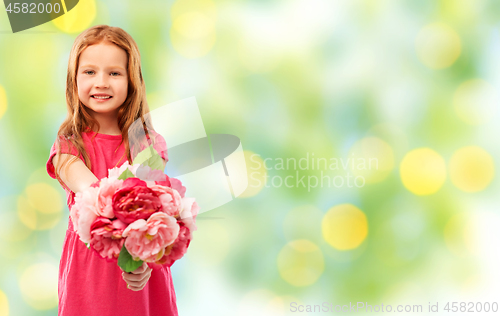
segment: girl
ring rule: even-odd
[[[50,176],[57,179],[66,191],[68,207],[73,205],[76,192],[80,192],[107,175],[107,170],[122,165],[127,159],[131,164],[133,155],[150,144],[158,151],[166,164],[168,160],[165,140],[152,130],[152,126],[145,116],[149,111],[146,101],[145,87],[140,66],[140,55],[137,45],[130,35],[120,28],[103,25],[99,25],[86,30],[76,38],[69,57],[66,93],[68,116],[61,126],[47,162],[47,170]],[[69,219],[60,262],[58,287],[59,299],[59,316],[80,315],[143,315],[177,315],[176,298],[169,267],[153,270],[146,264],[131,273],[124,273],[115,262],[108,262],[94,254],[79,238]],[[129,132],[129,127],[140,118],[145,131],[136,131],[148,139],[141,142]]]

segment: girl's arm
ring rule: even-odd
[[[53,164],[56,170],[61,170],[59,175],[61,179],[68,188],[75,193],[80,192],[89,187],[95,182],[99,180],[87,167],[82,160],[76,158],[75,156],[67,154],[56,154],[53,158]],[[67,161],[67,163],[60,168],[59,163],[63,162]]]

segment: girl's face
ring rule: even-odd
[[[126,100],[128,88],[128,81],[127,66],[128,58],[126,52],[115,44],[104,41],[101,43],[89,46],[81,52],[77,74],[77,86],[79,99],[90,110],[91,114],[95,113],[117,115],[118,109]]]

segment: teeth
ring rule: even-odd
[[[94,98],[99,99],[107,99],[111,97],[112,96],[93,96]]]

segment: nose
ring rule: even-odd
[[[98,88],[108,88],[109,86],[108,76],[103,72],[102,72],[96,76],[95,87]]]

